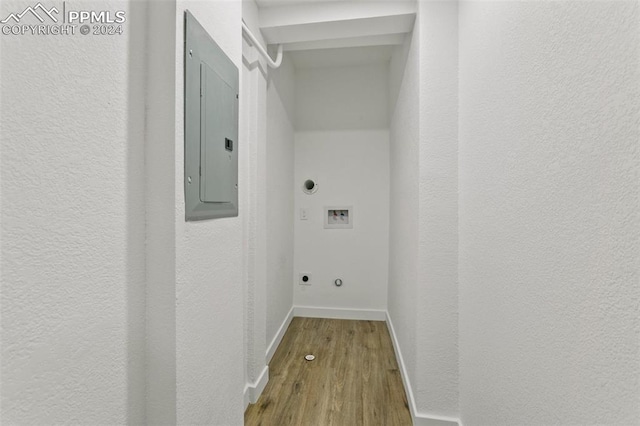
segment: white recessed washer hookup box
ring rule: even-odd
[[[324,226],[325,229],[353,229],[353,206],[329,206],[323,208]]]

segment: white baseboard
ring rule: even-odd
[[[250,403],[249,391],[249,387],[246,383],[245,385],[243,395],[243,402],[244,410],[246,410]]]
[[[253,385],[250,393],[251,403],[256,403],[258,399],[262,393],[267,384],[269,380],[269,366],[265,365],[261,373],[254,386]]]
[[[293,317],[293,307],[292,307],[280,327],[267,349],[265,359],[267,365],[265,365],[259,377],[255,383],[248,383],[245,385],[243,397],[245,411],[250,403],[256,403],[267,384],[269,379],[269,370],[268,365],[283,337]]]
[[[282,339],[292,320],[294,315],[294,308],[292,307],[288,313],[280,327],[268,347],[266,353],[266,364],[269,364]]]
[[[360,320],[385,321],[386,317],[386,311],[380,310],[347,309],[339,308],[328,308],[304,306],[294,306],[293,309],[294,316],[299,317],[320,318],[337,319]]]
[[[423,414],[421,413],[413,419],[414,426],[459,426],[457,419],[439,416]]]
[[[416,407],[412,389],[410,383],[408,374],[397,338],[394,327],[388,312],[386,314],[386,321],[392,341],[394,350],[399,367],[403,384],[408,401],[410,411],[414,424],[416,424]]]
[[[267,384],[269,379],[269,367],[265,365],[260,375],[255,383],[248,383],[245,385],[243,397],[244,399],[244,404],[245,410],[250,403],[256,403]]]
[[[410,381],[394,328],[388,312],[385,312],[385,316],[397,361],[399,365],[402,381],[404,386],[413,423],[414,426],[461,426],[460,419],[423,413],[418,413]]]

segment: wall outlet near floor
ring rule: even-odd
[[[311,274],[307,273],[300,273],[299,275],[299,279],[298,284],[301,285],[311,285]]]

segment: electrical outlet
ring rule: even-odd
[[[299,285],[311,285],[311,274],[307,273],[300,273],[299,276]]]

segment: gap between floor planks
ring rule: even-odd
[[[269,371],[269,381],[258,401],[248,407],[245,413],[245,426],[349,426],[356,425],[387,426],[408,426],[412,424],[406,397],[391,341],[385,322],[324,319],[295,317],[292,321],[271,361]],[[308,354],[316,355],[315,361],[307,361],[303,358]]]

